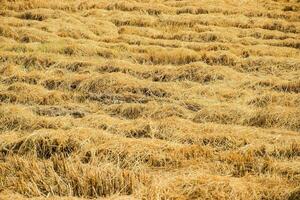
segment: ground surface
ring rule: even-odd
[[[89,1],[31,0],[0,0],[0,199],[46,198],[57,199],[100,198],[123,199],[270,199],[300,199],[300,3],[296,0],[183,0]]]

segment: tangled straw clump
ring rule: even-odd
[[[168,200],[211,199],[258,200],[262,199],[291,200],[300,200],[300,95],[299,6],[296,0],[266,1],[262,0],[237,2],[224,0],[158,1],[141,0],[137,1],[53,0],[0,0],[0,199],[131,199]]]

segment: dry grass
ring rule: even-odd
[[[272,200],[300,200],[300,31],[300,9],[298,0],[256,1],[203,0],[175,1],[124,0],[120,1],[70,0],[0,0],[0,199],[145,199],[165,199]]]

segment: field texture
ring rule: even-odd
[[[214,200],[300,200],[300,0],[130,0],[124,1],[98,0],[75,1],[67,0],[0,0],[0,199],[73,199],[106,198],[110,199],[179,200],[201,199]]]

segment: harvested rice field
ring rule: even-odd
[[[97,0],[0,0],[0,200],[50,199],[67,200],[90,199],[134,200],[300,200],[300,0]]]

